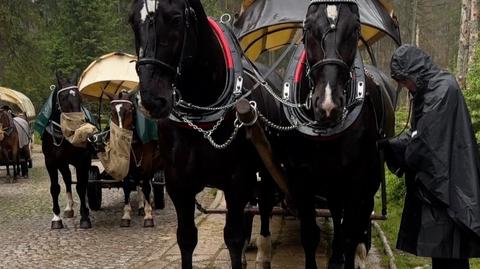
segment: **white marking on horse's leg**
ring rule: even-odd
[[[118,104],[116,105],[115,106],[115,110],[116,110],[119,124],[120,129],[121,128],[123,128],[122,117],[121,119],[120,112],[123,105],[122,104]]]
[[[332,96],[332,91],[331,87],[329,83],[327,83],[327,85],[325,89],[325,97],[323,102],[321,106],[324,111],[326,112],[326,116],[327,118],[330,117],[331,111],[336,107],[333,101]]]
[[[138,208],[140,209],[145,207],[145,197],[143,192],[140,186],[137,186],[136,188],[137,192]]]
[[[145,201],[145,213],[144,220],[149,219],[153,219],[153,215],[152,214],[153,211],[151,205],[148,201]]]
[[[67,192],[67,200],[66,207],[64,211],[71,211],[73,207],[74,203],[72,196],[72,193],[71,192]]]
[[[271,236],[263,237],[265,236],[259,235],[257,238],[257,243],[256,241],[257,246],[257,250],[256,263],[259,265],[263,266],[263,264],[272,262],[271,261],[272,255],[272,247]]]
[[[357,245],[357,246],[355,254],[355,268],[364,269],[366,268],[367,251],[364,243],[361,243]]]
[[[144,1],[144,4],[140,12],[141,16],[141,19],[142,23],[145,22],[148,12],[155,12],[158,6],[158,4],[156,0],[146,0],[148,1]]]
[[[131,213],[132,209],[130,203],[129,203],[124,206],[124,213],[122,217],[122,219],[126,219],[131,220]]]
[[[54,214],[53,219],[52,217],[52,222],[61,221],[61,217],[58,215]]]

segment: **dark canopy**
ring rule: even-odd
[[[296,36],[301,35],[302,24],[305,18],[307,9],[310,2],[309,0],[257,0],[253,1],[247,0],[243,2],[245,10],[239,15],[234,24],[236,34],[241,40],[241,45],[249,58],[255,60],[264,50],[274,50],[288,44]],[[401,43],[400,33],[396,18],[390,5],[384,0],[358,0],[357,3],[359,7],[360,14],[360,18],[362,25],[362,37],[370,44],[376,41],[385,34],[389,35],[397,44]]]

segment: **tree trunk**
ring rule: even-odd
[[[471,66],[472,62],[473,64],[473,59],[475,55],[475,49],[477,45],[478,41],[479,20],[478,13],[478,0],[471,0],[471,5],[470,24],[469,45],[469,53],[468,62],[467,66]]]
[[[418,0],[413,0],[413,5],[412,3],[413,11],[412,23],[411,30],[412,28],[411,37],[411,44],[414,44],[418,46],[418,36],[417,38],[418,33],[417,28],[418,28],[417,17],[418,4]]]
[[[466,80],[466,76],[468,69],[468,63],[470,31],[470,25],[469,20],[471,16],[471,6],[472,0],[462,0],[461,19],[459,42],[459,47],[457,59],[457,79],[461,88],[464,89]]]

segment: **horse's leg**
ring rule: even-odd
[[[332,254],[329,260],[328,269],[340,269],[344,268],[345,259],[344,254],[344,237],[343,233],[342,224],[343,213],[341,201],[335,201],[333,198],[328,200],[328,206],[332,215],[333,227],[332,253]]]
[[[363,197],[360,199],[351,200],[345,209],[345,214],[343,223],[343,227],[345,234],[345,269],[366,269],[366,260],[367,252],[365,242],[365,236],[369,227],[370,217],[373,207],[373,197]]]
[[[76,167],[77,183],[76,188],[80,201],[80,213],[81,217],[80,222],[80,228],[85,229],[91,228],[92,226],[89,216],[89,209],[86,203],[86,196],[88,181],[88,174],[91,163],[91,159],[85,159],[80,162]]]
[[[12,150],[12,158],[14,170],[14,181],[18,180],[17,179],[18,174],[19,174],[17,169],[19,166],[19,162],[18,145],[18,139],[17,141],[17,146],[14,146]]]
[[[145,216],[145,197],[144,193],[141,188],[140,185],[137,185],[136,188],[137,192],[138,208],[138,215],[141,216]]]
[[[151,185],[151,181],[149,180],[153,177],[144,177],[142,184],[141,192],[139,192],[139,196],[141,195],[143,199],[142,202],[144,202],[145,207],[144,226],[145,227],[153,227],[154,225],[153,216],[153,212],[152,207],[150,201]]]
[[[64,210],[64,217],[67,218],[71,218],[74,216],[74,212],[73,208],[74,204],[71,185],[72,185],[72,179],[71,172],[69,168],[68,164],[59,167],[59,170],[62,176],[63,180],[65,184],[67,201],[66,206]]]
[[[49,174],[50,180],[50,191],[52,198],[53,208],[52,208],[54,215],[51,224],[51,228],[54,229],[60,229],[64,227],[63,224],[62,220],[59,214],[60,214],[60,208],[58,200],[58,198],[60,191],[60,186],[58,183],[58,172],[57,167],[47,161],[46,162],[46,167]]]
[[[233,187],[225,190],[225,196],[227,207],[226,221],[224,229],[224,239],[230,254],[232,269],[242,269],[242,253],[245,243],[246,235],[245,237],[244,214],[244,209],[248,201],[248,197],[244,189]],[[245,184],[245,179],[243,179],[243,184]]]
[[[198,241],[198,231],[194,222],[195,200],[195,195],[193,192],[182,189],[176,189],[174,190],[169,190],[169,194],[175,207],[177,216],[177,242],[180,248],[182,263],[182,269],[192,269],[192,259],[193,253]]]
[[[271,267],[272,251],[272,246],[270,229],[270,219],[272,210],[274,206],[275,198],[274,196],[276,188],[270,174],[266,170],[262,169],[261,173],[261,178],[259,196],[259,205],[261,224],[260,236],[257,239],[257,245],[256,268],[264,268],[266,269]]]
[[[130,195],[131,191],[130,182],[127,178],[123,180],[123,181],[124,201],[124,206],[123,215],[121,220],[120,227],[130,227],[131,219],[131,212],[132,210],[130,202]]]

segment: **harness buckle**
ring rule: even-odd
[[[235,89],[233,93],[233,94],[238,96],[239,95],[242,93],[243,85],[243,78],[244,77],[241,76],[237,77],[237,78],[235,86]]]

